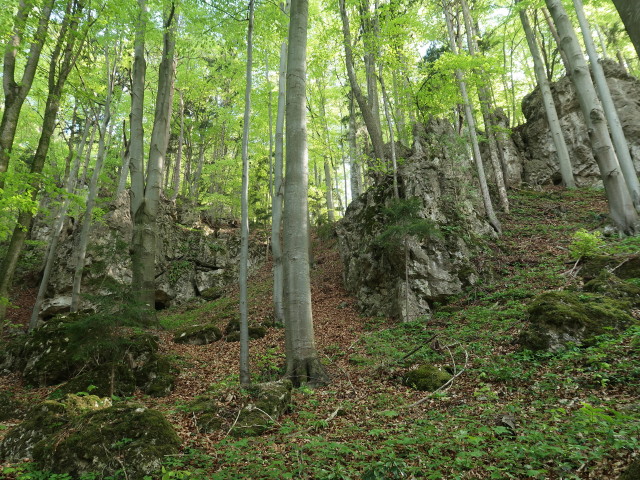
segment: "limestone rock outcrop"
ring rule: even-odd
[[[162,308],[181,303],[200,296],[209,298],[211,292],[219,292],[230,283],[236,281],[238,273],[240,242],[238,229],[232,226],[225,228],[221,225],[212,226],[192,207],[183,207],[163,198],[160,205],[158,224],[159,235],[156,256],[156,307]],[[129,192],[124,192],[105,207],[107,211],[102,220],[92,226],[83,275],[82,294],[104,297],[127,288],[131,281],[130,243],[132,236],[132,222],[129,210]],[[57,261],[51,279],[46,299],[41,310],[41,318],[45,320],[55,315],[69,311],[76,260],[73,254],[80,230],[80,222],[68,222],[58,249]],[[264,257],[264,245],[253,243],[250,247],[249,267],[251,272],[260,265]],[[49,230],[43,223],[41,230],[36,229],[36,237],[47,242]],[[85,296],[84,307],[91,307],[91,299]]]
[[[401,161],[398,170],[398,180],[401,199],[416,199],[420,206],[416,217],[431,224],[434,234],[425,236],[408,235],[393,244],[381,248],[380,237],[391,225],[385,215],[385,209],[393,200],[393,183],[390,174],[382,178],[350,204],[343,219],[336,226],[340,252],[344,265],[344,280],[347,289],[357,296],[359,308],[367,315],[382,315],[411,320],[430,313],[434,304],[462,291],[464,287],[478,281],[478,271],[472,260],[473,254],[480,251],[483,239],[492,234],[492,229],[484,219],[483,208],[474,189],[476,185],[466,151],[452,127],[446,121],[432,120],[416,132],[412,155]]]
[[[524,157],[523,172],[523,179],[526,184],[533,185],[559,184],[561,180],[556,152],[548,125],[540,91],[537,87],[533,92],[526,96],[522,102],[522,110],[527,122],[515,129],[513,137]],[[572,83],[568,77],[565,77],[551,84],[551,89],[573,167],[574,177],[578,186],[601,186],[600,174],[592,151],[588,133]],[[618,64],[610,60],[604,60],[602,63],[610,90],[619,115],[636,169],[640,171],[640,80],[627,74]]]

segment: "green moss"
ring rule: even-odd
[[[615,275],[624,280],[635,278],[640,278],[640,255],[615,256],[609,255],[600,255],[584,259],[579,273],[583,278],[587,282],[597,277],[603,269],[614,269]]]
[[[129,478],[140,478],[158,471],[164,456],[178,453],[180,441],[172,427],[160,413],[135,404],[121,404],[113,407],[89,413],[76,418],[64,428],[40,442],[33,448],[33,458],[41,468],[77,476],[92,472],[100,472],[103,476],[113,475],[120,469],[126,470]]]
[[[629,303],[598,295],[582,294],[565,291],[545,292],[535,299],[528,309],[529,319],[529,324],[520,335],[519,341],[522,347],[534,350],[558,351],[563,349],[570,343],[581,345],[590,345],[597,336],[614,331],[620,331],[634,323],[634,319],[629,313]]]
[[[288,409],[291,401],[292,382],[288,380],[283,381],[271,382],[252,385],[248,391],[251,397],[251,401],[243,407],[239,414],[235,425],[230,434],[237,437],[243,437],[260,435],[272,427],[274,421]]]
[[[640,286],[634,284],[623,280],[606,270],[602,270],[596,278],[586,283],[584,287],[584,291],[605,295],[615,299],[628,301],[635,307],[640,307]]]
[[[636,480],[640,478],[640,460],[636,460],[628,467],[626,471],[622,473],[618,480]]]
[[[210,433],[221,428],[223,421],[219,414],[219,410],[218,403],[214,397],[205,395],[198,397],[192,402],[189,405],[189,409],[195,420],[195,425],[198,431],[202,433]]]
[[[0,421],[3,421],[21,416],[23,408],[22,402],[18,401],[13,392],[9,391],[0,391]]]
[[[147,394],[156,397],[166,396],[171,392],[174,386],[176,377],[179,371],[177,367],[166,357],[157,355],[152,358],[140,369],[136,371],[136,384]]]
[[[222,337],[222,333],[216,325],[212,324],[208,324],[204,325],[196,325],[184,328],[178,331],[174,337],[174,342],[178,343],[194,345],[205,345],[217,341]]]
[[[422,391],[435,391],[449,381],[452,377],[449,373],[445,372],[430,364],[424,364],[415,369],[410,371],[403,377],[403,384],[411,388]]]
[[[123,397],[131,396],[134,392],[136,387],[136,379],[132,370],[129,366],[124,364],[106,363],[84,372],[70,380],[52,393],[52,397],[57,398],[65,394],[71,393],[86,392],[103,397],[109,397],[112,395]]]
[[[205,300],[209,301],[213,301],[218,299],[223,296],[224,292],[223,288],[214,286],[206,289],[200,292],[200,296]]]

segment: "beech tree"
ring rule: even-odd
[[[149,155],[145,179],[140,170],[140,162],[136,160],[136,171],[132,173],[132,205],[134,228],[132,244],[132,285],[138,302],[151,312],[155,309],[155,259],[157,239],[157,220],[165,158],[169,137],[169,125],[174,91],[175,69],[175,33],[177,21],[175,4],[171,2],[167,7],[163,23],[163,43],[162,58],[159,68],[158,81],[153,128],[151,136]],[[136,31],[136,57],[134,61],[140,61],[138,53],[143,55],[144,41],[144,30]],[[144,69],[135,72],[134,63],[134,82],[138,82],[144,78]],[[139,0],[141,15],[144,19],[144,0]],[[132,130],[131,143],[135,140]],[[134,164],[134,158],[132,153],[132,168]],[[148,315],[149,320],[156,315]],[[136,136],[141,133],[136,129]],[[138,37],[139,32],[143,37]],[[137,73],[140,78],[135,78]],[[139,47],[143,50],[138,52]],[[132,129],[134,123],[132,118]]]
[[[623,22],[626,30],[633,44],[639,59],[640,57],[640,9],[638,8],[638,4],[636,0],[612,0],[615,6],[618,11]]]
[[[624,234],[632,235],[638,232],[638,217],[618,163],[615,154],[608,130],[605,116],[592,81],[590,73],[578,41],[577,36],[561,0],[545,0],[561,39],[560,46],[565,52],[571,71],[570,77],[576,92],[587,128],[591,142],[592,149],[598,165],[607,196],[611,219],[620,232]]]
[[[284,276],[284,303],[286,358],[286,375],[297,387],[301,384],[318,385],[328,382],[328,378],[321,363],[315,346],[311,299],[309,265],[309,230],[307,188],[308,184],[308,163],[306,117],[306,62],[308,7],[308,0],[292,0],[291,5],[288,44],[286,95],[286,184],[284,198],[283,236],[284,240],[283,264]]]

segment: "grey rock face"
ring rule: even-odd
[[[156,304],[160,308],[182,303],[213,287],[221,288],[236,280],[238,273],[240,242],[238,229],[211,228],[188,208],[179,209],[176,204],[164,199],[161,203],[158,224],[158,246],[156,254]],[[131,262],[129,250],[133,227],[129,209],[129,192],[124,192],[107,207],[108,211],[102,221],[92,226],[85,264],[82,287],[82,294],[106,296],[131,284]],[[75,267],[74,246],[80,231],[80,221],[64,231],[58,251],[58,259],[53,272],[45,302],[41,311],[41,318],[46,319],[69,310],[72,283]],[[252,244],[250,248],[249,268],[250,272],[260,265],[264,257],[264,245]],[[91,308],[90,300],[85,300],[83,306]],[[41,240],[47,240],[46,236],[40,234]]]
[[[548,125],[540,91],[537,88],[523,99],[522,108],[527,123],[515,129],[513,137],[524,157],[523,174],[523,181],[530,185],[559,184],[561,180],[556,153]],[[578,186],[601,186],[600,174],[592,151],[588,133],[574,89],[569,78],[565,77],[559,81],[551,84],[551,89],[573,167],[574,177]],[[636,169],[640,171],[640,81],[629,75],[615,62],[604,59],[602,63],[610,90],[619,115]]]
[[[418,133],[412,156],[401,162],[398,172],[401,199],[418,198],[421,206],[418,216],[432,224],[437,232],[425,238],[408,236],[390,247],[380,248],[379,237],[389,226],[385,221],[384,209],[393,199],[392,179],[388,175],[351,202],[344,218],[337,225],[340,252],[344,265],[344,280],[347,289],[357,296],[360,308],[366,315],[385,315],[411,320],[430,313],[433,303],[460,292],[463,287],[477,282],[477,270],[469,258],[481,248],[481,237],[492,233],[474,191],[476,183],[471,172],[465,146],[447,122],[433,120]]]

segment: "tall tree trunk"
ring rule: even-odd
[[[84,44],[89,24],[79,32],[78,25],[83,8],[83,4],[77,4],[69,0],[66,6],[61,28],[54,48],[50,58],[48,85],[48,92],[38,145],[32,160],[31,167],[32,180],[30,185],[31,193],[31,199],[35,204],[41,184],[39,176],[43,169],[47,156],[50,144],[55,128],[62,95],[66,81]],[[19,215],[11,240],[0,269],[0,320],[5,318],[7,305],[8,293],[11,286],[17,263],[32,223],[33,215],[32,211],[22,211]]]
[[[142,200],[133,217],[132,274],[133,272],[132,285],[138,301],[146,311],[145,321],[155,321],[155,257],[157,241],[157,219],[165,160],[169,137],[169,132],[175,75],[175,33],[177,21],[175,17],[175,5],[171,3],[164,22],[162,61],[159,68],[158,81],[154,120],[149,152],[148,167]]]
[[[569,61],[565,52],[561,47],[561,40],[557,30],[547,8],[541,7],[545,20],[554,39],[559,53],[567,74],[567,75],[571,75],[571,70]]]
[[[331,224],[335,223],[335,212],[333,198],[333,190],[330,160],[325,156],[324,163],[325,181],[328,222]]]
[[[558,117],[552,93],[547,79],[535,36],[530,24],[527,13],[524,7],[520,9],[519,13],[534,64],[534,70],[542,96],[545,110],[553,142],[556,149],[561,174],[564,185],[568,188],[575,188],[575,183],[569,154]]]
[[[127,138],[126,131],[126,122],[123,121],[123,134],[122,159],[122,163],[119,178],[118,185],[115,196],[116,198],[125,190],[130,168],[130,155],[129,142]]]
[[[110,122],[111,114],[111,105],[116,74],[117,62],[118,58],[114,59],[114,63],[111,70],[108,55],[105,55],[105,59],[107,74],[107,83],[108,87],[104,107],[102,118],[102,123],[99,130],[99,139],[97,157],[89,187],[89,191],[86,203],[85,213],[78,245],[74,252],[76,259],[76,263],[73,281],[70,311],[73,313],[78,311],[80,304],[80,293],[86,254],[91,226],[93,209],[96,201],[98,190],[98,180],[104,161],[106,154],[106,144],[107,130]]]
[[[350,107],[349,116],[349,130],[348,134],[349,138],[350,174],[351,184],[351,196],[352,200],[358,197],[362,191],[362,176],[360,168],[360,164],[358,158],[358,150],[356,138],[357,133],[356,130],[355,105],[353,91],[349,96],[349,103]]]
[[[373,106],[371,99],[367,99],[363,93],[358,83],[354,69],[352,47],[352,43],[348,17],[345,4],[345,0],[339,0],[340,11],[342,22],[342,27],[344,40],[345,58],[345,62],[348,76],[351,88],[360,109],[371,140],[375,156],[380,160],[384,162],[384,151],[383,140],[379,116],[374,115]]]
[[[640,11],[636,0],[612,0],[625,26],[625,28],[635,48],[638,57],[640,58]]]
[[[173,191],[171,199],[172,201],[176,200],[180,190],[181,167],[184,141],[184,101],[183,92],[179,90],[180,126],[180,130],[178,142],[178,150],[176,155],[176,159],[173,176]]]
[[[640,184],[619,117],[609,89],[604,71],[600,62],[590,30],[589,24],[584,13],[582,0],[573,0],[574,5],[581,28],[585,44],[589,57],[597,91],[609,126],[609,130],[617,158],[636,210],[640,211]]]
[[[472,145],[472,152],[475,163],[483,201],[487,217],[491,225],[497,233],[501,233],[501,225],[494,211],[487,184],[476,132],[475,120],[473,116],[473,110],[470,101],[465,80],[461,71],[457,68],[456,73],[460,91],[464,104],[465,117],[470,138]],[[442,4],[445,16],[449,38],[450,49],[454,55],[458,54],[453,25],[447,0],[443,0]]]
[[[590,73],[579,44],[576,34],[563,6],[561,0],[545,0],[561,38],[560,46],[564,49],[571,68],[571,77],[583,114],[591,142],[593,151],[597,161],[609,203],[609,209],[612,220],[620,232],[626,234],[634,234],[638,232],[638,218],[615,155],[607,127],[604,114],[591,79]]]
[[[308,7],[308,0],[293,0],[291,6],[288,48],[286,123],[286,177],[284,222],[284,304],[285,314],[286,376],[291,379],[296,386],[305,383],[313,386],[326,383],[328,379],[315,347],[311,300],[309,262],[309,231],[307,191],[308,187],[308,162],[306,124],[306,62]]]
[[[240,295],[239,303],[240,307],[240,384],[245,386],[250,384],[249,359],[248,314],[248,296],[247,292],[248,274],[249,215],[248,208],[249,168],[249,155],[248,151],[251,105],[252,66],[253,48],[252,44],[254,21],[254,0],[249,0],[247,40],[247,54],[245,100],[242,146],[242,164],[241,223],[241,244],[239,273]]]
[[[391,113],[391,109],[389,105],[389,100],[383,77],[383,70],[380,64],[379,71],[379,79],[381,86],[385,118],[386,118],[391,150],[393,185],[394,198],[398,199],[399,197],[397,163],[393,123]]]
[[[0,124],[0,189],[4,189],[5,181],[5,173],[7,172],[21,108],[31,88],[39,61],[42,49],[46,41],[49,22],[55,0],[44,0],[41,10],[37,29],[30,47],[21,79],[18,83],[15,78],[17,57],[20,50],[24,32],[29,16],[34,6],[30,0],[20,0],[14,22],[12,34],[6,45],[3,63],[3,77],[4,107]]]
[[[47,252],[41,281],[34,305],[29,325],[30,331],[37,327],[40,311],[48,286],[53,266],[57,258],[56,253],[60,237],[72,195],[76,186],[80,165],[83,157],[83,153],[91,128],[91,121],[88,117],[83,128],[82,138],[72,159],[73,163],[72,167],[66,182],[65,190],[66,194],[59,208],[53,228]]]
[[[490,159],[494,173],[494,177],[499,198],[502,209],[505,213],[509,213],[509,203],[506,190],[506,184],[505,180],[506,170],[500,163],[500,155],[502,151],[502,147],[497,140],[495,135],[493,117],[491,113],[491,96],[487,87],[482,83],[488,80],[485,71],[481,68],[476,68],[473,73],[480,79],[481,84],[478,87],[478,93],[485,130],[485,135],[488,141]],[[475,30],[467,2],[464,0],[460,0],[464,19],[469,54],[474,57],[478,55],[478,50]]]
[[[273,274],[274,278],[273,285],[274,319],[277,323],[284,324],[283,283],[283,259],[281,231],[284,191],[283,172],[284,134],[286,79],[287,43],[282,42],[280,52],[278,99],[276,121],[274,163],[274,193],[272,199],[272,222],[271,243],[273,262]]]

